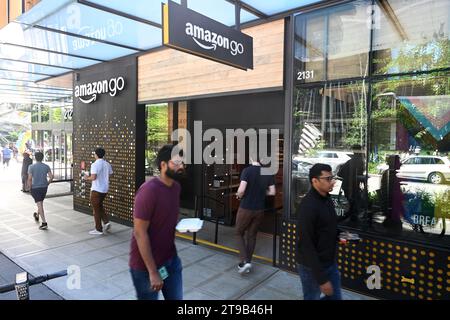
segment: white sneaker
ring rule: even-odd
[[[250,272],[252,266],[251,263],[246,263],[242,266],[238,265],[238,272],[239,274],[248,273]]]
[[[95,229],[91,231],[89,231],[89,234],[94,235],[101,235],[104,233],[99,231]]]
[[[104,233],[108,232],[111,228],[111,223],[109,222],[103,225],[103,233]]]

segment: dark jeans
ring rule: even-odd
[[[103,202],[107,194],[106,193],[102,193],[95,191],[91,191],[90,199],[92,207],[93,207],[95,224],[95,229],[98,231],[102,232],[102,225],[101,221],[102,221],[106,224],[109,220],[107,214],[106,214],[103,206]]]
[[[164,281],[163,289],[161,290],[165,300],[183,300],[182,268],[181,261],[177,255],[162,265],[166,267],[169,276]],[[151,289],[149,277],[149,273],[146,271],[130,269],[131,274],[137,297],[138,300],[158,300],[159,292]]]
[[[242,262],[251,262],[256,243],[256,239],[259,225],[260,225],[264,217],[264,210],[256,210],[256,211],[240,208],[239,208],[237,213],[236,222],[236,234],[238,238],[238,246],[240,258]]]
[[[334,264],[324,270],[327,276],[333,287],[333,296],[325,296],[321,298],[321,294],[320,287],[315,278],[313,274],[312,269],[303,265],[299,264],[298,269],[302,285],[304,300],[342,300],[341,289],[341,284],[340,275],[336,262]]]

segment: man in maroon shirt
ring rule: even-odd
[[[180,184],[176,181],[184,175],[184,164],[180,154],[172,155],[174,145],[166,145],[159,150],[156,161],[161,175],[144,183],[137,192],[134,205],[134,224],[129,263],[133,283],[139,300],[157,300],[161,289],[165,300],[183,300],[182,273],[182,266],[175,247],[175,228],[178,220],[180,197]]]

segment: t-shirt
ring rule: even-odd
[[[3,158],[5,159],[9,159],[11,158],[12,150],[8,148],[3,148],[2,150]]]
[[[274,175],[261,175],[261,167],[252,165],[243,170],[241,177],[241,181],[246,181],[247,183],[244,195],[240,203],[240,207],[244,209],[253,210],[265,210],[265,201],[267,189],[270,186],[275,184]]]
[[[109,189],[109,175],[113,174],[111,165],[107,161],[103,159],[97,159],[91,166],[91,171],[90,169],[91,174],[96,174],[96,180],[92,181],[91,190],[96,191],[100,193],[107,193]]]
[[[51,170],[49,166],[48,165],[41,162],[36,162],[36,163],[29,166],[28,169],[28,174],[32,174],[32,189],[49,187],[48,186],[47,173],[51,172]]]
[[[180,201],[180,194],[181,188],[178,182],[175,182],[169,187],[162,182],[159,178],[153,178],[142,185],[137,192],[135,199],[133,217],[151,222],[148,231],[151,246],[152,254],[156,264],[159,267],[176,255],[175,238],[175,230],[178,220]],[[140,254],[134,234],[132,235],[129,265],[131,269],[140,270],[146,270],[146,266]]]

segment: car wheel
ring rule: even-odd
[[[437,184],[441,184],[445,182],[444,176],[440,173],[438,172],[434,172],[429,175],[428,180],[430,183]]]

